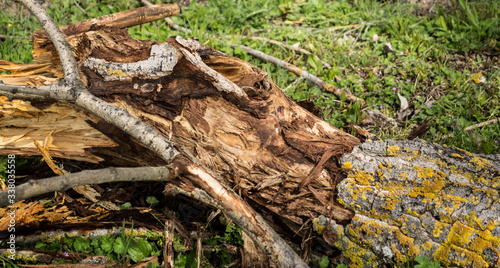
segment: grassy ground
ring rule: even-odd
[[[280,87],[285,88],[297,79],[295,75],[262,60],[254,58],[239,48],[232,49],[230,44],[243,44],[294,64],[335,86],[347,90],[366,100],[366,107],[347,103],[330,94],[322,92],[303,79],[286,91],[295,100],[310,100],[323,109],[324,119],[333,125],[345,130],[349,123],[363,124],[368,110],[378,109],[388,116],[397,117],[401,102],[398,94],[407,99],[411,114],[402,120],[401,128],[375,127],[371,132],[384,138],[403,139],[414,128],[427,119],[431,128],[422,138],[429,141],[451,145],[471,151],[489,154],[500,153],[500,123],[492,124],[466,131],[466,127],[500,117],[500,73],[498,61],[500,33],[499,7],[494,0],[483,0],[469,3],[461,0],[443,1],[433,6],[404,3],[407,1],[373,1],[367,0],[343,1],[269,1],[265,0],[247,1],[222,0],[184,6],[181,14],[173,18],[174,22],[193,31],[187,34],[171,30],[164,21],[157,22],[130,29],[130,33],[137,39],[164,40],[173,35],[198,38],[207,45],[248,61],[267,72]],[[47,7],[59,26],[106,14],[139,6],[138,2],[114,1],[96,3],[83,0],[79,3],[90,15],[85,15],[72,1],[64,0]],[[26,36],[40,26],[21,9],[11,8],[0,12],[0,34]],[[29,40],[7,39],[0,46],[0,58],[18,62],[29,62],[31,58]],[[248,40],[249,35],[263,37],[292,44],[298,44],[334,67],[324,69],[319,61],[266,42]],[[395,53],[384,53],[384,45],[390,42]]]
[[[349,91],[366,101],[366,105],[352,104],[314,87],[307,81],[301,80],[289,87],[287,94],[295,100],[310,100],[322,109],[324,119],[333,125],[347,131],[347,124],[364,124],[369,110],[378,109],[388,116],[397,117],[401,102],[398,94],[407,99],[412,114],[402,119],[401,128],[376,127],[371,132],[384,138],[405,139],[410,131],[427,119],[431,128],[422,138],[429,141],[455,146],[469,151],[490,154],[500,153],[500,123],[490,124],[466,132],[466,127],[500,117],[500,72],[499,68],[500,32],[500,7],[496,0],[480,0],[468,3],[464,0],[439,1],[433,6],[409,4],[404,1],[339,0],[335,1],[313,0],[250,1],[230,0],[211,0],[182,7],[182,13],[172,18],[178,24],[193,31],[187,34],[170,29],[164,20],[129,29],[130,34],[138,39],[164,40],[174,35],[198,38],[203,43],[252,63],[269,74],[278,86],[285,89],[297,79],[296,75],[250,55],[238,48],[231,48],[230,44],[242,44],[294,64],[335,86]],[[85,14],[71,0],[62,0],[47,5],[48,11],[60,26],[140,6],[139,1],[77,1],[90,15]],[[0,35],[28,36],[41,27],[26,10],[6,0],[0,0]],[[31,46],[29,40],[14,38],[0,39],[0,58],[19,63],[31,63]],[[259,36],[291,44],[298,44],[333,66],[326,70],[318,60],[262,41],[252,41],[247,36]],[[384,44],[390,42],[395,53],[384,53]]]

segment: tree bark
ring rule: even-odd
[[[193,40],[186,40],[179,37],[169,39],[164,43],[132,40],[126,32],[111,28],[105,28],[98,31],[85,33],[69,37],[87,87],[91,93],[128,112],[150,125],[165,136],[183,145],[202,163],[221,176],[242,195],[280,215],[298,230],[309,217],[320,214],[333,216],[337,221],[346,222],[353,215],[333,201],[333,188],[341,170],[334,159],[360,142],[357,139],[329,125],[293,102],[261,71],[247,63],[202,45]],[[154,165],[163,165],[164,161],[145,156],[144,148],[112,126],[82,111],[73,111],[72,118],[83,118],[78,127],[79,133],[96,136],[102,133],[96,146],[89,143],[61,143],[73,137],[74,130],[65,125],[51,130],[25,127],[47,114],[47,122],[55,122],[67,117],[69,113],[61,108],[71,104],[56,102],[15,102],[24,107],[16,107],[7,100],[3,106],[6,114],[13,114],[20,109],[27,109],[37,114],[37,119],[26,117],[13,116],[5,119],[2,136],[11,143],[2,143],[0,153],[25,153],[36,154],[36,150],[28,141],[34,138],[42,142],[53,131],[49,148],[53,156],[92,161],[104,159],[114,165],[127,166]],[[314,180],[308,185],[299,190],[298,186],[316,166]],[[167,67],[171,62],[171,70],[154,72],[154,63],[161,62],[163,56]],[[30,79],[42,84],[47,83],[46,74],[38,74]],[[12,123],[23,121],[27,136],[19,135],[19,126]],[[9,64],[2,68],[12,70],[19,67]],[[108,40],[122,40],[111,45]],[[57,70],[41,65],[44,70]],[[89,56],[98,55],[102,58],[94,58]],[[2,76],[5,83],[10,81]],[[321,166],[316,165],[323,159]]]
[[[418,256],[426,256],[446,266],[473,267],[500,267],[500,156],[476,155],[460,149],[433,144],[419,140],[409,141],[368,142],[358,146],[350,153],[345,155],[340,159],[343,166],[351,169],[347,178],[337,186],[339,202],[357,213],[350,223],[344,226],[332,222],[331,226],[337,236],[335,245],[342,250],[341,262],[358,267],[378,267],[383,263],[391,260],[403,265]],[[314,221],[317,230],[323,230],[329,220],[323,216]]]

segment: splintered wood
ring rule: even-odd
[[[165,136],[183,145],[202,163],[224,179],[237,192],[277,215],[295,232],[301,233],[301,226],[311,218],[320,215],[328,215],[340,222],[346,222],[353,216],[352,212],[343,208],[334,201],[334,188],[342,173],[336,159],[359,143],[358,139],[337,129],[308,112],[289,98],[261,71],[249,64],[203,45],[196,41],[178,37],[162,42],[140,41],[132,39],[125,30],[100,26],[98,30],[78,33],[67,37],[80,68],[82,77],[90,92],[114,105],[125,109],[131,114],[148,123]],[[48,135],[52,135],[52,147],[49,148],[52,156],[95,162],[104,159],[107,163],[132,166],[143,165],[163,165],[163,161],[150,155],[143,147],[119,130],[63,102],[43,102],[36,103],[24,102],[10,113],[30,108],[40,122],[52,120],[44,131],[33,122],[15,125],[34,116],[23,117],[8,124],[24,133],[4,133],[3,138],[11,143],[0,143],[0,152],[14,152],[18,154],[36,153],[27,142],[21,143],[18,137],[43,141]],[[24,77],[56,76],[49,73],[59,69],[53,47],[42,33],[35,33],[36,45],[35,60],[41,64],[29,67],[44,69]],[[72,144],[61,145],[67,132],[75,132],[74,128],[83,132],[77,137],[72,137]],[[85,137],[102,137],[101,143],[92,143]],[[182,188],[191,183],[182,180],[177,185]],[[307,187],[297,187],[308,177]]]

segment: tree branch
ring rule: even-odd
[[[343,94],[345,94],[346,99],[351,102],[360,101],[363,106],[366,101],[357,97],[331,85],[326,83],[316,76],[294,65],[264,53],[242,45],[238,46],[251,55],[265,60],[288,70],[302,77],[307,79],[313,83],[319,88],[326,91],[334,94],[339,97]],[[238,45],[231,45],[232,47],[236,47]]]
[[[11,99],[17,98],[19,99],[40,100],[54,99],[54,95],[53,97],[50,90],[50,86],[39,87],[31,86],[26,86],[12,85],[0,83],[0,94],[5,96]]]
[[[35,16],[52,41],[56,49],[61,61],[61,65],[64,73],[65,78],[64,79],[69,82],[76,83],[78,82],[83,85],[79,77],[78,67],[69,45],[61,31],[43,7],[34,1],[28,0],[17,0],[29,9],[31,13]]]
[[[77,186],[91,184],[97,184],[114,182],[137,181],[169,181],[170,170],[165,167],[150,167],[128,168],[117,168],[111,167],[106,169],[94,170],[89,170],[62,176],[53,177],[37,180],[31,180],[28,182],[15,187],[15,202],[40,195],[56,191],[63,191]],[[0,191],[0,208],[9,205],[8,190]]]

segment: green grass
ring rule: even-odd
[[[397,1],[346,0],[334,1],[295,1],[287,0],[277,1],[259,0],[253,1],[211,0],[205,5],[193,3],[182,9],[182,13],[172,18],[178,24],[193,31],[187,34],[171,30],[163,20],[128,30],[136,39],[164,40],[173,35],[199,38],[203,43],[252,63],[269,74],[278,86],[285,88],[297,78],[294,74],[259,59],[254,58],[239,48],[231,48],[230,44],[242,44],[295,64],[335,86],[352,92],[357,96],[366,100],[366,107],[344,102],[331,94],[322,92],[304,80],[291,87],[286,93],[295,100],[311,100],[322,109],[326,122],[347,131],[346,124],[362,122],[368,109],[378,109],[393,118],[401,107],[397,92],[406,98],[415,114],[405,120],[402,128],[396,130],[380,129],[371,131],[382,138],[402,139],[425,119],[429,120],[431,128],[423,138],[428,141],[455,146],[469,151],[490,154],[500,153],[500,125],[495,123],[466,132],[466,127],[500,117],[500,71],[498,67],[498,57],[500,34],[499,7],[491,0],[468,2],[461,0],[451,1],[451,6],[434,6],[435,13],[424,14],[427,9]],[[15,12],[1,11],[0,33],[23,36],[40,27],[31,16],[23,15],[22,8],[13,8]],[[17,62],[31,62],[31,47],[28,40],[8,39],[0,45],[0,58]],[[69,0],[63,0],[47,8],[59,25],[65,25],[89,18]],[[138,7],[139,2],[117,1],[104,1],[96,2],[81,0],[80,4],[93,17]],[[247,35],[259,36],[293,44],[300,42],[300,46],[314,53],[334,67],[327,70],[316,60],[264,42],[248,40]],[[396,55],[383,53],[383,45],[390,41]],[[485,77],[485,83],[476,83],[473,78],[480,73]],[[376,42],[372,41],[374,35],[379,36]]]

